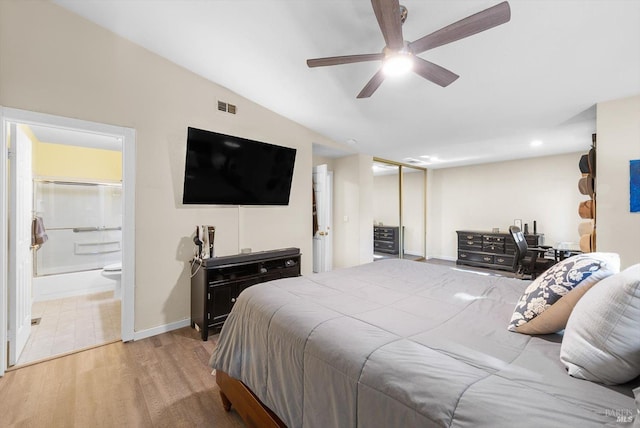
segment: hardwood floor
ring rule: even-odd
[[[451,261],[447,260],[431,258],[432,259],[423,260],[423,262],[433,264],[443,265],[462,270],[465,270],[482,274],[489,274],[497,276],[502,276],[512,278],[517,278],[516,274],[513,272],[493,269],[483,268],[478,268],[470,266],[461,265],[457,265],[455,261]]]
[[[208,365],[208,360],[214,349],[217,336],[211,336],[207,342],[201,341],[196,331],[189,327],[130,343],[118,342],[7,372],[0,380],[0,426],[7,427],[245,427],[235,412],[225,412],[220,401],[219,391]]]

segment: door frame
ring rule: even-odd
[[[317,253],[318,249],[315,242],[317,233],[321,232],[326,233],[322,247],[324,250],[324,257],[325,263],[321,265],[323,269],[318,272],[324,272],[333,270],[333,181],[333,171],[328,170],[328,164],[313,165],[312,172],[314,180],[313,192],[316,192],[316,185],[315,178],[318,167],[326,166],[325,187],[323,190],[323,198],[319,199],[316,193],[316,211],[319,219],[320,208],[322,205],[322,211],[325,215],[325,226],[326,230],[318,230],[313,237],[313,244],[312,253],[314,268],[315,268]],[[322,240],[324,238],[318,238]]]
[[[0,106],[0,120],[2,124],[2,137],[0,143],[0,175],[2,182],[6,183],[8,159],[7,139],[9,122],[14,122],[35,125],[41,125],[101,134],[121,138],[122,142],[122,172],[123,210],[122,287],[121,336],[123,342],[134,340],[135,258],[135,152],[135,129],[17,109]],[[8,290],[8,277],[7,273],[8,253],[2,250],[0,258],[0,374],[2,377],[7,367]],[[6,185],[0,185],[0,248],[8,248],[8,194]]]

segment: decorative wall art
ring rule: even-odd
[[[630,163],[630,212],[640,212],[640,160],[631,160]]]

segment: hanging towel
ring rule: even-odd
[[[37,250],[42,244],[48,240],[48,236],[45,231],[45,229],[42,218],[35,216],[32,221],[32,247]]]
[[[313,235],[311,235],[315,237],[315,236],[318,231],[319,225],[318,223],[317,208],[315,189],[312,182],[312,215],[313,231]]]

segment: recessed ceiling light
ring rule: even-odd
[[[530,144],[531,147],[538,147],[544,144],[543,143],[541,140],[532,140]]]

